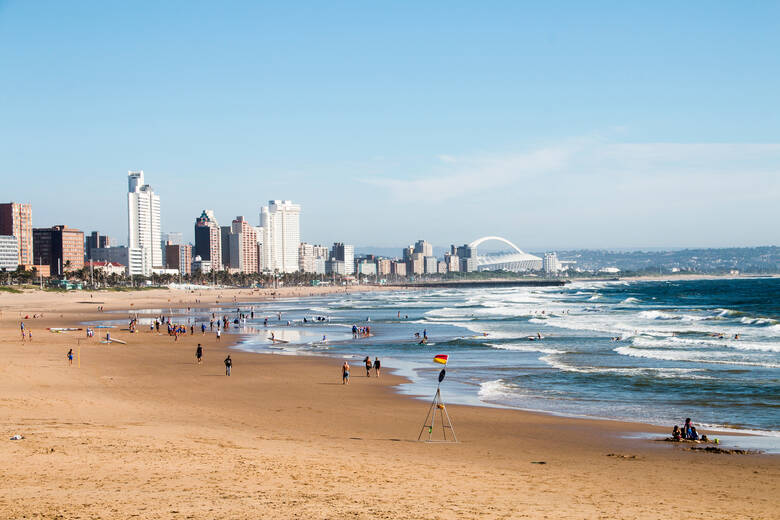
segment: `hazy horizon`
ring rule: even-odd
[[[451,3],[443,6],[400,3],[393,8],[359,3],[295,6],[235,2],[228,5],[138,2],[129,4],[0,1],[0,64],[8,73],[0,85],[2,200],[32,203],[34,227],[66,224],[89,232],[96,230],[126,243],[126,171],[140,169],[161,199],[163,232],[180,232],[191,242],[195,219],[204,208],[213,209],[222,226],[240,214],[257,226],[260,207],[270,199],[289,199],[302,205],[301,240],[312,243],[407,244],[422,238],[436,245],[462,244],[487,235],[503,236],[527,251],[566,249],[656,249],[759,246],[780,243],[780,122],[777,93],[780,89],[780,4],[714,5],[710,3],[594,6],[575,2],[552,5]]]

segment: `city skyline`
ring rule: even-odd
[[[160,227],[190,235],[192,214],[206,206],[225,219],[245,214],[252,225],[262,200],[291,199],[308,209],[300,237],[315,244],[342,240],[361,246],[405,246],[409,229],[440,247],[492,234],[508,237],[526,250],[573,248],[658,248],[752,246],[780,243],[774,223],[780,219],[780,120],[775,94],[780,88],[778,4],[757,3],[746,6],[662,3],[594,9],[572,2],[561,7],[498,2],[489,8],[458,3],[444,7],[403,4],[395,10],[363,5],[313,6],[300,15],[288,7],[237,3],[230,6],[137,4],[125,6],[86,3],[46,5],[9,1],[0,6],[0,64],[14,72],[0,87],[5,126],[0,129],[4,199],[33,204],[37,226],[67,224],[88,231],[100,214],[101,232],[124,241],[125,220],[116,197],[116,173],[144,168],[165,204]],[[20,179],[36,179],[34,191]]]

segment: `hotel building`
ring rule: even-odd
[[[260,219],[263,230],[263,269],[272,272],[292,273],[299,269],[299,263],[298,250],[300,242],[300,218],[301,206],[288,200],[270,200],[268,206],[263,206],[260,215]]]
[[[0,204],[0,235],[11,235],[17,237],[18,247],[18,265],[30,265],[34,264],[33,251],[33,242],[32,219],[31,204],[27,203],[17,203],[12,202]]]
[[[209,268],[218,271],[222,269],[222,255],[221,230],[212,210],[203,210],[201,216],[196,219],[195,226],[195,244],[193,252],[193,257],[199,257],[202,262],[209,262]]]
[[[141,250],[141,266],[128,265],[128,271],[133,272],[140,272],[145,276],[151,276],[153,267],[162,267],[163,263],[161,242],[160,219],[160,197],[154,193],[150,185],[144,184],[144,171],[129,171],[128,176],[128,248]],[[131,255],[130,262],[136,261],[137,255]]]

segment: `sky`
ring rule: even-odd
[[[438,246],[467,243],[486,235],[501,235],[526,250],[780,245],[780,2],[281,2],[40,2],[0,0],[0,201],[32,202],[34,227],[64,224],[127,241],[126,172],[140,169],[161,199],[163,232],[180,231],[191,241],[194,221],[203,209],[212,209],[223,226],[240,214],[258,225],[260,207],[270,199],[290,199],[302,205],[301,239],[308,242],[400,247],[423,238]]]

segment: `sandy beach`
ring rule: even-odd
[[[273,297],[269,291],[151,291],[0,294],[0,411],[0,518],[142,518],[246,519],[263,518],[390,518],[394,519],[517,518],[650,518],[755,519],[776,518],[780,509],[780,456],[758,454],[730,455],[696,452],[668,443],[626,437],[635,432],[657,432],[660,439],[667,431],[641,424],[565,418],[514,410],[448,405],[460,443],[434,444],[415,442],[430,403],[397,394],[395,387],[405,382],[384,365],[382,378],[367,378],[361,367],[353,367],[351,385],[341,385],[340,359],[253,354],[229,349],[236,336],[188,335],[176,340],[163,333],[115,331],[111,334],[128,344],[103,344],[79,331],[54,334],[46,327],[78,327],[80,322],[104,318],[96,306],[111,310],[184,307],[199,299],[202,303],[250,301]],[[278,289],[276,297],[306,296],[344,288]],[[19,318],[41,313],[44,317],[24,320],[34,340],[20,342]],[[197,342],[205,345],[204,363],[198,366],[194,356]],[[226,377],[223,360],[228,353],[234,361],[232,377]],[[65,354],[71,347],[78,356],[69,367]],[[24,440],[8,440],[18,433]]]

